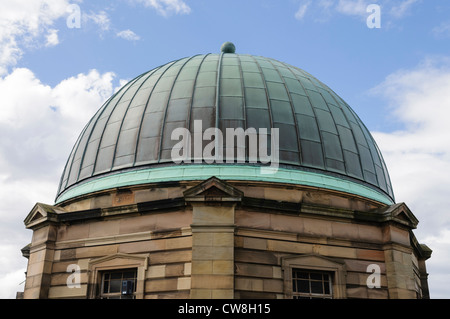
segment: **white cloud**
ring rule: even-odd
[[[309,6],[310,6],[311,2],[312,1],[308,1],[301,3],[300,6],[295,15],[295,18],[298,20],[302,20],[306,13]]]
[[[127,29],[128,30],[124,30],[117,33],[116,35],[119,37],[129,41],[136,41],[140,40],[140,37],[131,30]]]
[[[431,291],[435,293],[435,297],[444,297],[449,288],[439,284],[449,278],[450,274],[448,270],[448,251],[450,251],[450,216],[447,209],[450,205],[450,173],[450,126],[448,120],[450,113],[450,58],[432,58],[427,60],[412,70],[402,70],[389,75],[382,84],[375,88],[373,92],[387,99],[391,106],[393,115],[401,128],[393,132],[373,132],[387,164],[392,181],[397,202],[406,202],[420,221],[416,234],[419,241],[428,245],[434,252],[427,265],[430,276]]]
[[[413,5],[419,1],[420,0],[404,0],[398,5],[394,6],[391,8],[390,13],[395,17],[400,18],[406,15],[410,10],[412,6]]]
[[[52,33],[52,26],[56,20],[66,15],[66,9],[69,4],[68,0],[19,0],[9,1],[0,1],[0,75],[6,74],[9,67],[14,66],[21,57],[23,53],[21,46],[26,45],[39,45],[40,42],[54,44],[57,39]],[[47,35],[51,37],[46,41],[41,41],[41,37]]]
[[[450,254],[448,253],[450,245],[450,230],[444,230],[438,232],[434,235],[425,238],[424,241],[433,249],[433,253],[429,263],[427,265],[427,272],[429,273],[430,291],[431,298],[449,299],[448,287],[450,280],[450,274],[448,265],[450,264]]]
[[[105,11],[101,11],[97,13],[93,12],[89,13],[83,13],[82,16],[84,23],[86,23],[89,21],[91,21],[99,27],[101,31],[107,31],[111,28],[111,23],[110,19],[108,15]]]
[[[23,220],[36,202],[40,201],[52,204],[56,194],[59,179],[71,148],[83,127],[102,104],[116,89],[113,84],[114,74],[109,72],[101,74],[94,70],[65,79],[53,87],[42,83],[30,69],[18,68],[6,76],[0,78],[0,90],[2,97],[2,106],[0,110],[0,194],[4,194],[0,203],[0,235],[0,268],[2,272],[0,279],[4,284],[0,298],[15,298],[15,292],[24,290],[18,283],[24,280],[23,273],[26,267],[26,259],[21,256],[20,249],[30,242],[32,233],[24,228]]]
[[[336,10],[340,13],[347,15],[362,16],[367,16],[367,6],[372,3],[371,2],[370,0],[339,0],[336,6]]]
[[[188,14],[191,12],[191,8],[182,0],[134,0],[135,2],[142,3],[144,6],[153,8],[161,15],[166,17],[174,13],[177,14]]]
[[[404,17],[410,12],[413,5],[420,2],[420,0],[404,0],[400,1],[382,0],[323,0],[314,1],[310,3],[303,0],[298,10],[295,14],[295,18],[300,20],[304,18],[306,10],[314,12],[313,17],[314,21],[322,21],[329,19],[333,14],[337,14],[356,17],[365,20],[368,18],[371,13],[367,11],[369,5],[374,4],[380,5],[383,19],[387,17],[394,19],[399,19]]]
[[[433,28],[432,31],[433,35],[438,38],[446,38],[450,37],[450,21],[445,21],[440,23],[440,25]]]
[[[59,30],[54,29],[50,29],[48,33],[46,38],[47,38],[46,46],[54,46],[58,44],[59,44],[58,31]]]

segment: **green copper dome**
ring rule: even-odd
[[[373,137],[349,105],[323,83],[303,70],[269,58],[234,53],[234,45],[227,43],[220,54],[197,55],[168,63],[138,76],[123,87],[104,104],[85,127],[72,150],[62,175],[56,201],[60,202],[81,195],[110,188],[155,182],[181,180],[201,180],[214,176],[225,179],[240,180],[260,180],[323,187],[369,197],[386,203],[393,202],[393,193],[387,169]],[[171,158],[171,150],[177,142],[171,139],[171,134],[175,128],[183,127],[193,132],[194,120],[202,120],[203,128],[216,127],[223,131],[227,128],[257,128],[279,128],[279,172],[273,175],[259,175],[254,168],[259,166],[248,162],[237,164],[175,164]]]

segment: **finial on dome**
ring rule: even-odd
[[[221,48],[221,52],[224,53],[235,53],[236,49],[235,45],[231,42],[226,42],[222,44]]]

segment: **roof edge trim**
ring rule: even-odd
[[[394,204],[394,201],[387,195],[367,186],[348,180],[344,180],[333,176],[320,173],[298,170],[291,170],[283,168],[279,168],[277,172],[273,174],[260,174],[260,167],[241,165],[237,166],[215,165],[176,165],[178,166],[161,167],[157,167],[138,170],[128,171],[97,178],[75,186],[65,191],[57,197],[55,204],[59,204],[65,201],[81,196],[100,191],[119,187],[134,186],[152,183],[176,181],[183,181],[206,180],[213,176],[225,180],[270,182],[279,183],[301,185],[332,190],[364,197],[389,205]]]

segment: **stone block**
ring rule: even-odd
[[[197,247],[193,248],[192,257],[193,260],[233,260],[233,257],[234,247],[213,247],[195,246]]]
[[[383,240],[383,236],[382,231],[379,227],[367,225],[359,225],[357,226],[358,232],[358,236],[360,240],[366,241],[374,243],[381,243]]]
[[[185,263],[184,266],[184,275],[188,275],[187,276],[191,275],[192,269],[192,263]]]
[[[331,225],[332,231],[332,235],[334,239],[338,239],[342,238],[348,240],[356,240],[358,237],[359,232],[358,228],[359,227],[355,224],[340,222],[332,222]]]
[[[234,283],[234,275],[194,275],[194,273],[191,277],[191,288],[194,289],[233,289]]]
[[[73,202],[69,205],[64,208],[69,212],[71,212],[78,211],[87,210],[91,208],[91,199],[89,198],[87,199],[81,200]]]
[[[192,299],[211,299],[212,297],[212,290],[210,289],[195,289],[191,288],[190,297]]]
[[[283,280],[275,279],[264,279],[263,282],[263,288],[264,292],[269,292],[282,293],[283,291],[284,286],[283,284]]]
[[[30,263],[28,264],[27,271],[27,276],[33,276],[42,274],[44,269],[44,264],[46,264],[42,261],[43,262],[38,262],[30,264]]]
[[[282,201],[298,203],[302,201],[303,197],[303,192],[299,191],[300,190],[281,188],[264,188],[264,198],[267,199],[271,200]]]
[[[388,289],[378,288],[368,289],[368,298],[371,299],[387,299],[389,298],[389,294]]]
[[[267,248],[268,244],[266,239],[258,238],[244,237],[243,240],[243,247],[249,249],[263,250],[267,250]]]
[[[177,285],[177,290],[186,290],[190,289],[191,285],[191,278],[189,277],[180,277],[182,278],[178,278]]]
[[[76,248],[76,258],[87,258],[92,257],[90,258],[97,257],[106,256],[110,255],[115,254],[118,252],[118,245],[104,245],[106,246],[85,247],[80,248]]]
[[[188,236],[184,237],[182,237],[166,239],[166,245],[165,245],[167,250],[181,249],[188,248],[190,249],[192,246],[192,237]]]
[[[148,267],[147,274],[147,278],[163,278],[165,277],[165,273],[166,265],[158,265],[156,266],[152,266]]]
[[[289,232],[298,233],[304,233],[304,219],[300,217],[296,216],[292,216],[281,214],[270,214],[270,219],[271,229],[277,231]]]
[[[235,249],[235,262],[246,262],[263,264],[276,265],[278,262],[277,258],[274,252],[264,251],[253,251],[245,249]]]
[[[369,265],[374,263],[374,262],[358,260],[347,259],[349,260],[345,260],[347,271],[362,272],[367,272],[367,269]],[[386,267],[384,262],[376,262],[377,265],[380,266],[381,273],[384,274],[386,273]]]
[[[49,299],[58,298],[78,298],[82,299],[86,298],[87,289],[87,285],[83,284],[80,288],[70,288],[67,286],[60,286],[50,287],[48,297]]]
[[[74,240],[88,238],[89,234],[89,227],[90,227],[88,223],[81,223],[83,224],[61,225],[59,226],[57,231],[57,235],[58,241]]]
[[[235,223],[241,227],[245,227],[263,229],[270,229],[271,220],[270,219],[270,214],[258,212],[249,211],[241,210],[236,210],[235,215]]]
[[[212,266],[213,274],[226,275],[233,275],[234,273],[234,264],[232,260],[213,260],[212,262]]]
[[[150,264],[156,265],[158,264],[181,263],[187,262],[191,262],[192,260],[192,251],[190,250],[175,250],[173,251],[168,251],[154,252],[150,254]]]
[[[232,289],[215,289],[211,290],[211,298],[216,299],[233,299],[234,297],[234,290]]]
[[[384,262],[385,258],[385,256],[384,251],[378,250],[360,249],[356,249],[358,259],[367,260],[371,260],[375,261]]]
[[[368,292],[369,288],[365,287],[353,287],[351,288],[347,288],[347,298],[353,298],[364,299],[368,298]]]
[[[263,279],[250,278],[246,277],[237,277],[235,280],[235,289],[237,290],[258,291],[262,291],[264,290]]]
[[[233,225],[235,221],[234,220],[234,206],[203,206],[197,205],[199,206],[194,206],[193,212],[192,223],[194,225]]]
[[[213,261],[211,260],[197,260],[192,262],[192,271],[191,269],[192,275],[203,274],[212,274],[213,272]]]
[[[383,228],[383,241],[387,243],[393,242],[396,243],[404,245],[409,246],[410,244],[409,234],[407,230],[401,229],[396,227],[392,225],[387,225],[387,226]]]
[[[199,232],[194,234],[193,233],[193,237],[192,242],[193,246],[213,246],[214,238],[214,233],[212,232]]]
[[[93,197],[90,202],[90,209],[101,208],[111,207],[112,205],[112,195],[110,194],[105,194],[107,195],[102,195]]]
[[[113,206],[118,206],[129,205],[134,204],[134,192],[130,191],[119,191],[112,194],[112,198]]]
[[[31,252],[33,252],[34,248],[35,247],[36,247],[40,244],[44,243],[48,241],[55,241],[57,238],[57,232],[56,227],[50,226],[46,226],[34,230],[33,232],[32,241]]]
[[[52,274],[51,279],[51,283],[50,281],[51,286],[62,286],[67,285],[67,281],[69,277],[72,273],[67,272],[65,273]],[[88,276],[86,272],[81,272],[80,275],[80,283],[85,284],[87,284],[88,280]],[[70,289],[74,289],[76,288],[72,288]]]
[[[393,289],[389,289],[389,295],[391,299],[415,299],[416,297],[416,292],[412,290],[410,290],[399,288],[391,288]]]
[[[332,246],[324,245],[312,245],[312,252],[319,255],[332,257],[345,258],[357,258],[357,250],[353,248],[347,247]]]
[[[235,268],[236,266],[236,274],[237,276],[258,277],[269,278],[273,278],[274,267],[269,265],[265,265],[245,263],[236,263]]]
[[[225,232],[223,233],[214,233],[213,240],[213,246],[218,247],[222,247],[220,246],[226,247],[228,246],[229,247],[234,245],[234,233],[230,232]]]
[[[279,241],[275,240],[268,240],[267,243],[267,250],[271,251],[280,252],[297,253],[301,254],[305,254],[312,253],[313,251],[313,245],[295,242]]]
[[[273,278],[278,279],[282,279],[283,277],[283,275],[282,268],[277,266],[273,266],[272,269],[273,269],[272,276]]]
[[[179,277],[184,275],[184,264],[167,264],[165,270],[165,276],[168,277]]]
[[[331,222],[327,220],[308,218],[304,218],[303,221],[304,229],[304,233],[310,235],[322,237],[331,237],[332,235],[332,231]]]
[[[101,221],[91,222],[89,225],[89,237],[92,238],[117,235],[119,234],[119,229],[120,221],[118,220],[104,220],[106,221]]]
[[[145,291],[148,292],[168,291],[177,290],[178,284],[178,278],[169,278],[167,279],[148,279],[145,284]]]
[[[150,188],[152,189],[136,190],[135,193],[135,201],[136,203],[143,202],[153,201],[165,199],[168,199],[168,188]]]
[[[164,251],[166,247],[165,246],[165,240],[149,240],[145,241],[141,241],[119,244],[118,245],[118,252],[123,253],[134,253],[149,252]]]

